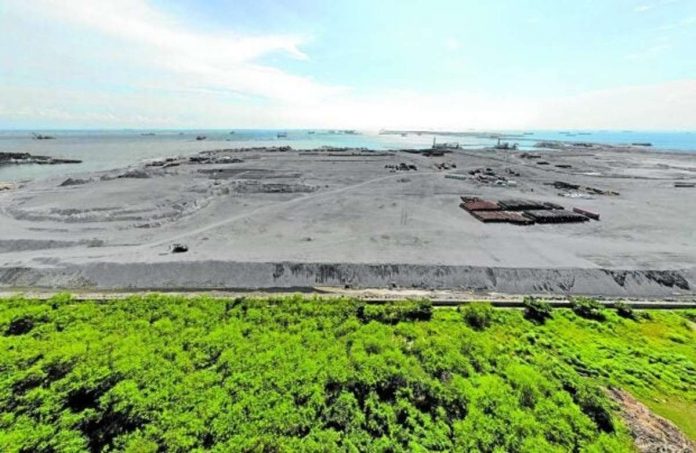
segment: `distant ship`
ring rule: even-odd
[[[277,134],[277,138],[287,138],[287,132],[278,132]]]
[[[307,131],[307,134],[310,135],[314,135],[315,133],[315,131]]]
[[[32,137],[36,140],[50,140],[55,139],[55,137],[47,135],[38,134],[34,133]]]
[[[207,137],[205,136],[200,135],[196,137],[197,142],[198,141],[202,141],[207,139]]]

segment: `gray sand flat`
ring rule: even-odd
[[[616,296],[693,296],[696,281],[696,189],[674,187],[674,182],[696,181],[696,159],[690,155],[596,147],[542,152],[542,159],[525,159],[520,154],[493,150],[457,151],[438,158],[403,152],[389,154],[354,151],[281,152],[269,150],[220,151],[203,154],[203,163],[180,158],[163,166],[137,165],[129,169],[79,176],[63,186],[64,178],[28,183],[0,192],[0,288],[149,289],[205,289],[306,288],[319,286],[385,287],[389,286],[522,293],[589,294]],[[477,196],[492,200],[518,198],[546,201],[601,213],[601,220],[576,224],[519,226],[481,223],[459,207],[460,196]],[[514,186],[480,182],[468,171],[483,167],[516,182]],[[565,190],[544,184],[558,181],[620,193],[616,195],[589,194],[587,190]],[[179,254],[168,253],[172,243],[186,243],[190,252]],[[394,171],[387,167],[403,163],[416,165],[419,171]],[[438,169],[441,163],[456,164],[455,169]]]

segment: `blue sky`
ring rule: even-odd
[[[476,129],[536,128],[696,129],[696,0],[603,0],[377,1],[178,0],[3,0],[0,4],[0,127],[316,127]]]

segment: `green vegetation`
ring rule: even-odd
[[[549,303],[539,299],[531,297],[526,297],[523,302],[525,308],[524,313],[524,317],[529,320],[543,325],[548,319],[552,318],[552,310]]]
[[[487,303],[472,303],[461,309],[463,317],[467,324],[472,328],[476,330],[483,330],[490,326],[493,322],[495,313],[491,305]]]
[[[606,319],[604,308],[600,303],[592,299],[582,297],[571,300],[571,308],[580,317],[587,319],[599,321],[605,321]]]
[[[630,306],[625,303],[621,302],[619,302],[615,304],[615,308],[617,312],[618,315],[624,318],[636,320],[636,316],[634,311]]]
[[[454,310],[435,310],[426,302],[416,301],[385,305],[367,305],[351,300],[324,300],[299,297],[231,300],[156,296],[138,297],[109,302],[78,302],[61,295],[48,301],[13,299],[0,300],[0,451],[272,451],[612,451],[632,451],[632,440],[601,387],[611,385],[623,387],[694,436],[690,421],[696,419],[696,336],[694,312],[656,312],[630,319],[579,300],[573,310],[554,310],[531,300],[525,310],[497,310],[481,303]]]

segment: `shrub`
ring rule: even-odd
[[[22,335],[27,333],[31,331],[34,326],[34,322],[32,318],[26,316],[22,316],[14,319],[11,321],[5,333],[6,336],[15,335]]]
[[[615,304],[615,308],[619,316],[625,318],[635,320],[636,316],[634,311],[632,307],[623,302],[618,302]]]
[[[487,303],[469,303],[462,311],[464,320],[466,321],[469,326],[477,330],[484,330],[492,324],[494,316],[494,311],[491,305]]]
[[[386,324],[396,324],[403,321],[429,321],[432,317],[432,303],[427,299],[414,301],[401,301],[376,305],[360,305],[357,311],[357,315],[360,320],[366,323],[371,321],[375,321]]]
[[[552,318],[552,313],[550,304],[542,300],[532,297],[525,297],[523,302],[525,309],[524,314],[525,318],[536,323],[543,324],[548,319]]]
[[[571,300],[571,308],[575,314],[583,318],[599,321],[604,321],[606,317],[603,311],[603,307],[600,303],[593,299],[581,297],[583,298],[576,298]]]

